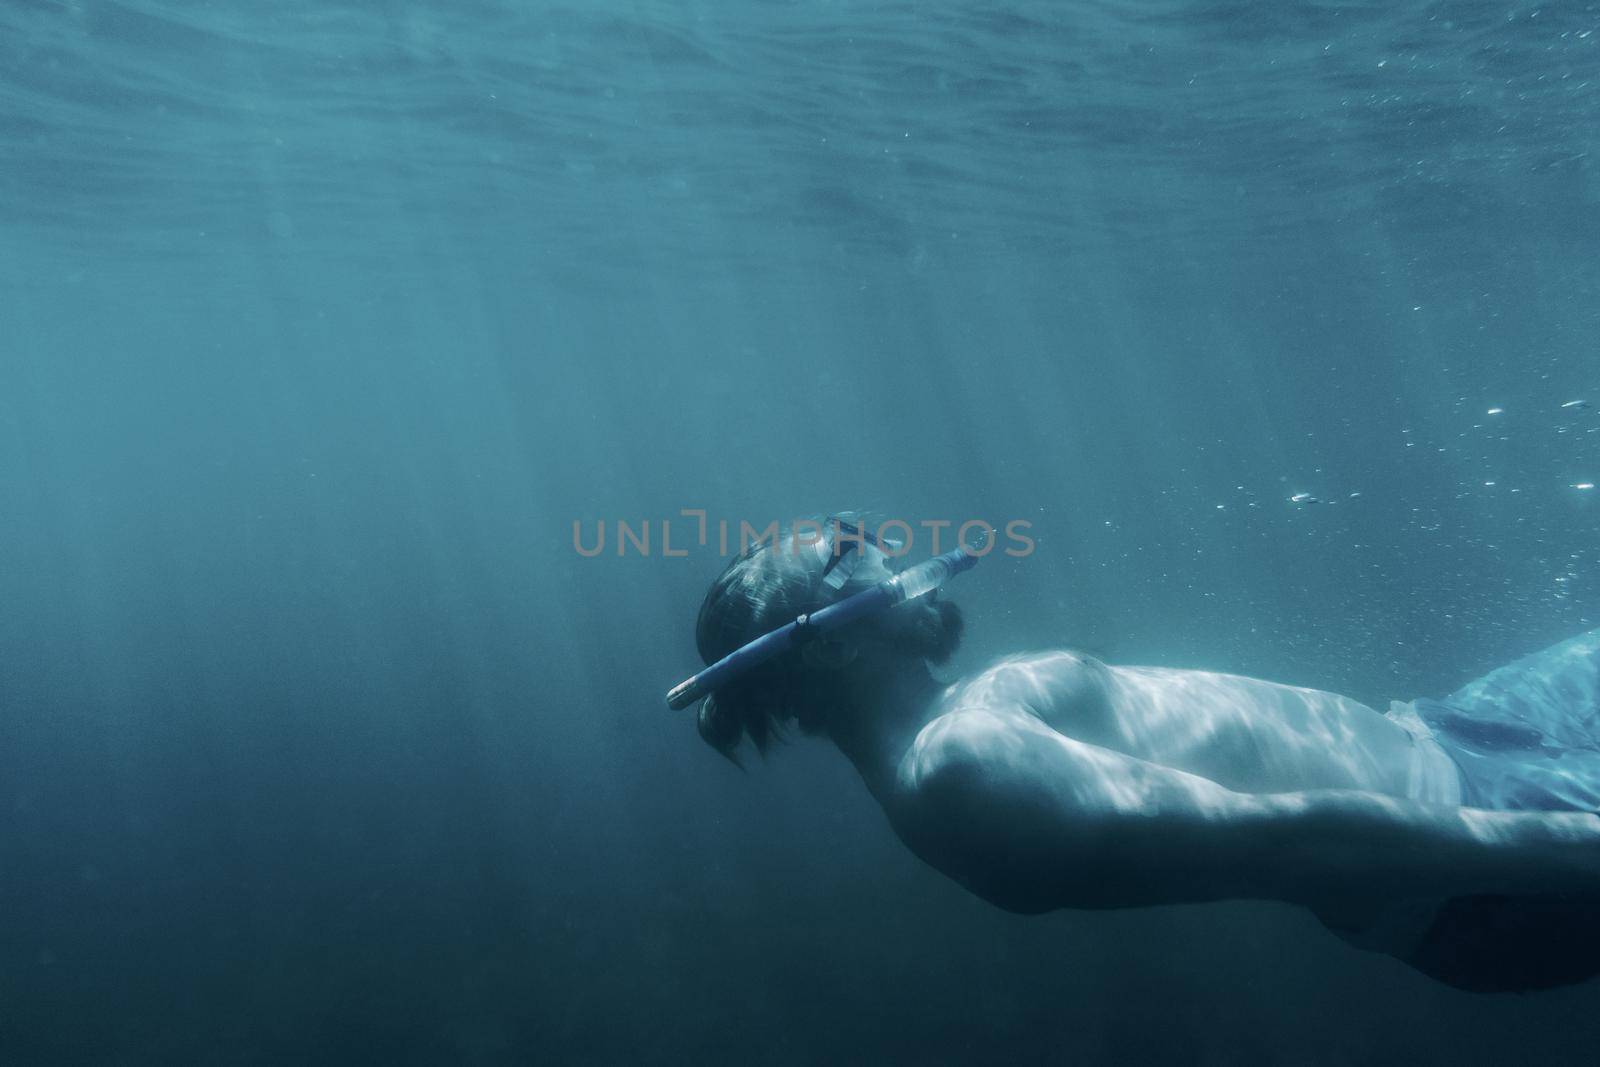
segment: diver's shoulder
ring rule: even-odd
[[[1036,719],[1015,709],[966,706],[938,714],[921,728],[898,764],[896,780],[896,811],[905,816],[928,815],[930,804],[940,808],[958,800],[971,800],[1003,779],[1015,753],[1020,735],[1041,728]]]
[[[1056,704],[1065,696],[1089,686],[1097,688],[1102,685],[1108,668],[1103,662],[1089,655],[1071,650],[1059,649],[1012,654],[996,661],[978,673],[951,686],[941,701],[942,710],[947,713],[967,708],[998,708],[1014,704],[1035,708]]]

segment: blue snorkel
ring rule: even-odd
[[[686,708],[738,676],[818,636],[927,593],[974,566],[981,556],[963,545],[925,561],[845,599],[799,616],[793,621],[747,643],[669,690],[666,700],[669,707],[675,710]]]

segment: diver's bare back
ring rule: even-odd
[[[1395,721],[1345,696],[1235,675],[1195,670],[1110,666],[1085,655],[1063,651],[1010,657],[948,691],[940,707],[943,714],[1010,704],[1033,715],[1064,736],[1169,768],[1200,775],[1236,792],[1269,793],[1319,788],[1357,789],[1412,799],[1460,800],[1448,756],[1435,749],[1418,761],[1414,737]]]
[[[1461,893],[1546,891],[1600,893],[1600,816],[1580,813],[1489,812],[1458,807],[1453,775],[1400,724],[1346,697],[1198,670],[1111,667],[1069,652],[1013,657],[950,689],[899,764],[889,813],[897,831],[919,855],[994,904],[1026,913],[1060,907],[1116,907],[1261,897],[1311,905],[1330,896],[1445,897]]]

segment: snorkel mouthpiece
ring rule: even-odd
[[[925,561],[848,598],[799,616],[793,621],[750,642],[672,688],[665,700],[672,710],[684,709],[733,679],[816,636],[927,593],[974,566],[981,557],[972,549],[962,546]]]
[[[884,584],[895,586],[898,594],[895,603],[921,596],[942,585],[956,575],[974,566],[980,557],[963,547],[925,561],[910,568]]]

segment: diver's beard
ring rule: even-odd
[[[959,647],[964,631],[964,617],[960,608],[957,604],[947,601],[939,601],[937,605],[939,620],[938,644],[927,656],[930,662],[937,666],[948,662]]]
[[[959,606],[950,601],[936,600],[921,613],[915,624],[903,632],[903,647],[938,667],[949,661],[959,647],[964,629],[964,618]]]

